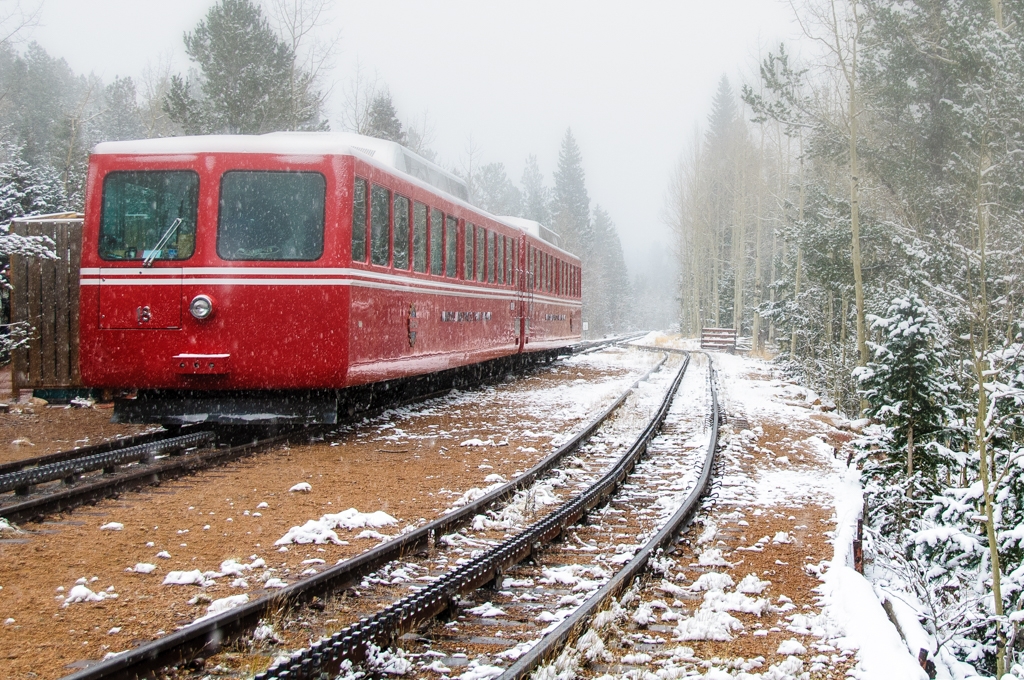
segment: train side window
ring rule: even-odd
[[[422,273],[426,272],[427,266],[427,206],[418,202],[414,202],[413,215],[413,265],[414,271]]]
[[[445,240],[446,250],[445,257],[446,275],[450,278],[455,278],[457,275],[457,251],[458,221],[456,217],[449,215],[447,219],[445,235]]]
[[[495,264],[496,255],[495,234],[493,231],[488,231],[486,236],[487,250],[487,281],[494,284],[496,279]]]
[[[367,189],[366,179],[355,177],[352,220],[352,261],[365,262],[366,258]]]
[[[505,257],[505,237],[501,235],[496,235],[496,247],[497,249],[495,258],[496,262],[496,267],[497,281],[500,285],[505,283],[506,262]]]
[[[512,256],[511,271],[513,286],[518,286],[518,261],[517,257],[518,253],[518,241],[513,238],[511,241],[512,249]]]
[[[393,246],[394,258],[394,269],[409,270],[409,214],[410,202],[408,198],[396,194],[394,198],[393,210],[394,230],[394,242]]]
[[[444,216],[441,210],[433,209],[431,213],[430,236],[430,274],[441,276],[443,269],[443,250],[442,252],[443,240]]]
[[[476,249],[476,280],[482,283],[485,279],[485,270],[486,242],[487,230],[482,227],[477,227],[475,243]]]
[[[383,187],[373,184],[371,195],[371,260],[373,265],[388,266],[390,258],[389,248],[390,242],[389,223],[390,191]]]
[[[217,253],[223,260],[252,261],[310,261],[319,259],[323,253],[324,240],[326,181],[322,174],[314,172],[248,171],[232,170],[224,173],[221,178],[217,235]]]
[[[472,223],[466,222],[465,227],[463,251],[464,258],[463,278],[471,281],[474,277],[474,246],[475,227]]]

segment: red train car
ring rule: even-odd
[[[182,137],[98,144],[90,158],[83,237],[80,310],[80,362],[83,379],[88,386],[133,392],[115,403],[115,419],[126,422],[193,423],[335,422],[348,389],[565,347],[581,338],[580,259],[558,247],[555,235],[533,222],[493,216],[469,204],[463,181],[397,144],[357,135],[333,133],[276,133],[267,135]]]

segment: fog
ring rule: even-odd
[[[341,129],[342,100],[357,63],[389,87],[400,115],[407,123],[426,114],[434,132],[432,146],[445,166],[465,162],[471,136],[483,162],[502,162],[517,183],[527,154],[535,153],[550,186],[563,133],[570,126],[582,150],[591,202],[603,206],[617,225],[631,273],[654,245],[668,246],[672,238],[661,218],[667,181],[676,159],[706,115],[717,82],[723,74],[735,82],[756,64],[758,44],[765,49],[795,35],[789,5],[771,0],[721,0],[712,3],[689,0],[682,2],[613,3],[609,2],[336,2],[320,39],[340,34],[339,50],[326,84],[331,89],[327,113],[333,129]],[[38,41],[50,54],[65,58],[77,73],[94,73],[107,82],[119,75],[138,79],[146,67],[168,59],[177,73],[189,68],[181,37],[202,19],[213,0],[44,0],[38,26],[25,33],[24,38]]]

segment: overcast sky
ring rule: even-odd
[[[389,86],[401,118],[408,121],[427,113],[435,128],[433,145],[444,165],[462,162],[471,134],[484,162],[502,162],[518,184],[527,154],[535,153],[550,186],[562,137],[570,126],[581,148],[591,202],[605,207],[616,224],[633,274],[652,246],[669,247],[672,238],[661,220],[670,172],[698,124],[703,126],[718,81],[724,73],[736,86],[738,77],[753,72],[759,51],[796,36],[788,3],[771,0],[696,0],[615,2],[507,0],[503,1],[339,0],[334,4],[331,32],[341,32],[340,51],[331,74],[332,92],[328,113],[333,129],[341,129],[341,101],[357,60]],[[181,36],[203,18],[214,0],[42,0],[41,24],[26,34],[80,73],[94,72],[108,82],[115,76],[138,77],[146,66],[168,58],[178,72],[189,66]]]

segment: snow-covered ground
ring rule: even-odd
[[[786,680],[852,677],[864,680],[927,679],[917,660],[919,646],[934,651],[913,625],[894,626],[881,602],[888,596],[853,568],[852,544],[862,503],[858,472],[848,467],[844,443],[850,439],[850,428],[861,427],[829,412],[830,404],[806,389],[775,377],[769,364],[745,357],[715,354],[721,405],[729,419],[720,436],[721,468],[712,503],[702,512],[688,546],[656,563],[654,577],[633,585],[561,658],[543,671],[545,677],[568,677],[583,666],[600,679],[693,677]],[[684,347],[691,343],[653,333],[637,344]],[[939,677],[951,677],[943,667]]]

